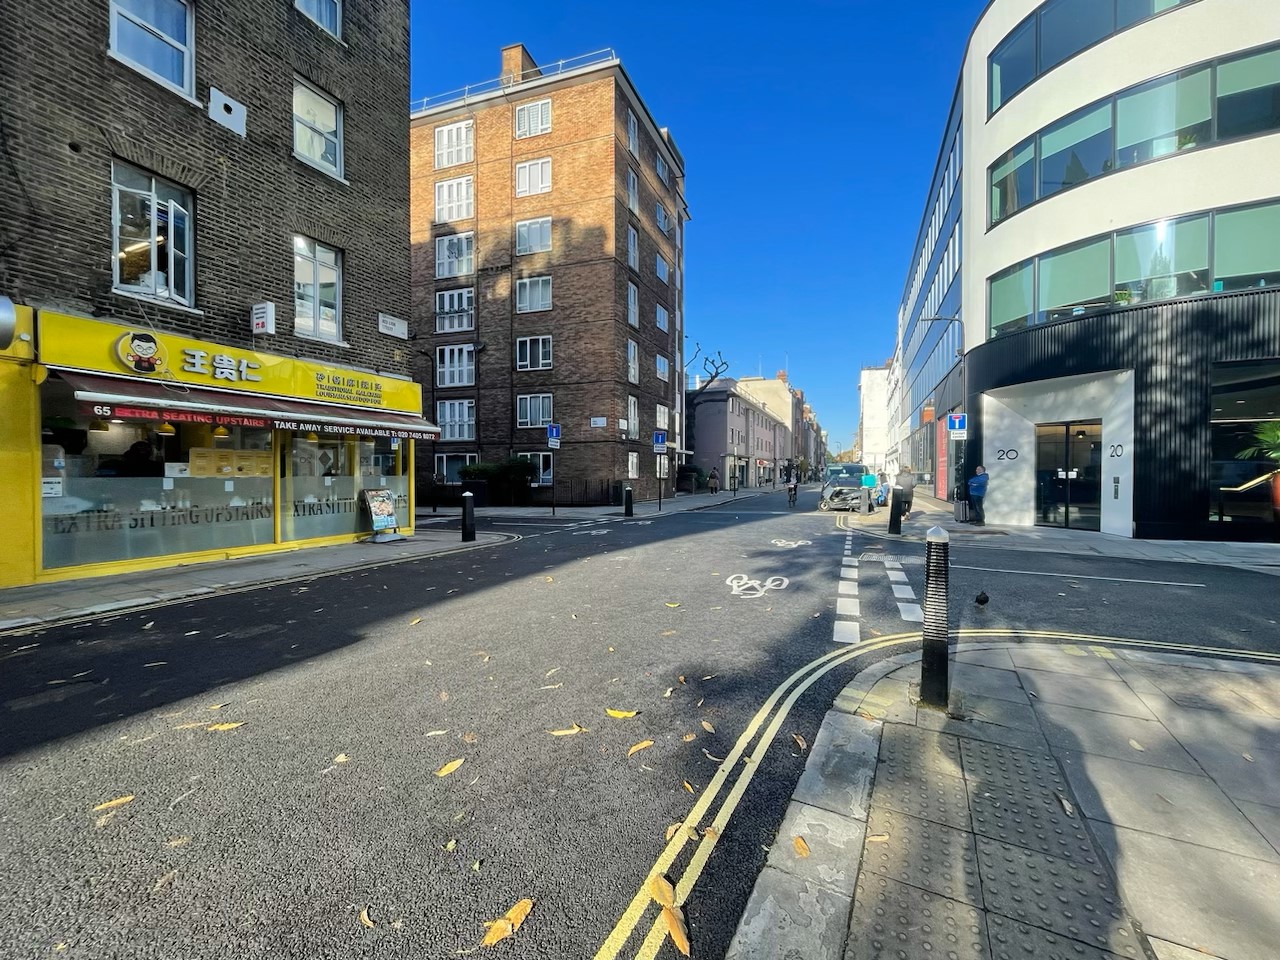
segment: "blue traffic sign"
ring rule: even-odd
[[[561,425],[558,423],[549,423],[547,426],[547,433],[548,439],[561,439]]]
[[[967,413],[953,413],[947,415],[947,427],[948,431],[963,431],[967,430]]]
[[[666,431],[655,431],[653,434],[653,441],[654,445],[664,445],[667,441],[667,435]]]

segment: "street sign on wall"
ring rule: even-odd
[[[653,434],[653,449],[656,454],[665,454],[667,451],[667,435],[666,431],[655,431]]]
[[[547,424],[547,440],[548,448],[554,450],[560,448],[561,438],[561,425],[557,423]]]

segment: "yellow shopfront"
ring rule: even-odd
[[[36,446],[27,476],[33,515],[25,579],[20,566],[0,565],[0,585],[93,575],[362,539],[373,533],[373,513],[394,509],[396,527],[407,534],[413,527],[413,440],[435,437],[437,429],[422,417],[420,387],[411,381],[186,338],[142,326],[129,326],[41,311],[35,319],[35,352],[26,366],[26,437],[20,425],[6,425],[2,439]],[[6,363],[0,373],[0,399],[13,375]]]

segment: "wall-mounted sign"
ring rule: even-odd
[[[379,333],[405,340],[409,340],[409,334],[407,321],[385,313],[379,313],[377,317]]]
[[[590,417],[590,428],[603,428],[607,426],[607,417]]]
[[[252,305],[251,311],[251,332],[255,335],[272,335],[276,334],[275,319],[275,305],[272,301]]]

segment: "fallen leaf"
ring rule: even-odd
[[[643,740],[631,746],[628,751],[628,758],[643,750],[653,746],[654,741],[650,740]]]
[[[1075,816],[1074,806],[1062,794],[1055,794],[1061,805],[1068,816]]]
[[[663,695],[663,698],[670,698],[674,690],[673,686],[666,689]]]
[[[544,678],[549,678],[562,669],[561,667],[557,667],[548,671],[544,676]]]
[[[701,721],[701,726],[708,732],[713,734],[715,733],[715,729],[711,723],[705,720]]]
[[[575,620],[578,619],[578,615],[576,614],[572,614],[570,618]]]
[[[1029,690],[1025,692],[1027,692],[1031,698],[1039,699],[1039,696],[1033,691]]]
[[[192,722],[188,722],[174,727],[173,729],[176,730],[191,729],[197,727],[202,727],[206,725],[204,721],[196,721]]]
[[[682,782],[682,786],[688,793],[693,794],[695,791],[694,787],[686,780]]]
[[[809,846],[802,836],[794,836],[792,843],[797,856],[804,859],[810,855],[810,850]]]
[[[672,636],[676,635],[676,631],[672,630],[665,630],[660,632],[660,636],[666,637],[668,636]]]
[[[178,872],[176,869],[165,874],[157,880],[153,888],[153,892],[157,892],[170,883],[176,876]]]
[[[674,906],[675,900],[675,891],[673,885],[664,875],[658,874],[650,878],[649,887],[652,898],[660,905],[666,907]]]
[[[153,628],[155,624],[155,621],[149,621],[143,625],[141,629],[145,630],[149,630]]]
[[[544,577],[545,582],[549,583],[553,582],[553,577],[549,576]]]
[[[410,625],[416,625],[422,622],[423,618],[417,617],[410,621]]]
[[[444,735],[448,733],[448,729],[432,730],[425,734],[426,737],[434,737]]]
[[[669,825],[665,832],[665,840],[670,841],[677,831],[681,828],[682,824],[678,822]]]
[[[587,732],[587,728],[582,727],[575,722],[571,727],[558,730],[551,730],[547,732],[554,736],[567,736],[576,735],[583,732]]]
[[[718,674],[713,674],[702,677],[702,681],[706,681],[718,677]]]
[[[615,652],[615,648],[611,646],[609,647],[608,648],[608,652],[613,653],[611,652]]]
[[[448,691],[442,691],[439,695],[439,700],[442,702],[447,702],[449,699],[449,695]]]
[[[686,677],[682,675],[678,677],[678,682],[683,685],[686,681]]]
[[[489,928],[480,945],[484,946],[493,946],[502,940],[514,935],[530,912],[534,902],[527,898],[519,901],[500,919],[489,924]]]
[[[876,721],[877,719],[874,715],[869,712],[865,710],[862,710],[857,714],[864,719],[870,721]]]
[[[723,762],[724,758],[716,757],[704,748],[702,751],[707,758],[715,762]]]
[[[687,825],[684,827],[686,834],[691,840],[697,841],[699,838],[698,829],[694,826]]]
[[[552,685],[544,685],[539,689],[546,690],[552,690],[561,688],[563,686],[563,682]]]
[[[118,797],[100,804],[92,808],[92,812],[98,812],[111,809],[122,806],[129,803],[134,800],[135,795],[131,794]]]
[[[191,841],[191,836],[179,836],[166,841],[166,846],[170,848],[175,848],[180,847]]]
[[[212,705],[207,708],[210,710],[219,710],[228,705],[229,705],[229,702],[224,702]]]
[[[335,764],[339,764],[348,762],[350,758],[344,753],[343,753],[336,756],[333,761]]]
[[[797,733],[793,733],[792,737],[802,752],[807,749],[807,742],[802,736]]]
[[[1245,760],[1251,763],[1255,762],[1254,758],[1248,753],[1243,753],[1242,756]]]
[[[874,834],[876,835],[871,835],[866,838],[866,842],[871,843],[887,843],[889,839],[889,834]]]
[[[681,737],[683,742],[693,742],[696,738],[696,734],[692,733],[687,733]]]
[[[463,742],[470,745],[478,742],[478,736],[473,732],[469,731],[461,735],[460,738]]]
[[[638,711],[628,711],[606,708],[605,712],[609,717],[620,719],[632,718],[638,715]]]
[[[709,826],[703,829],[702,833],[704,837],[709,837],[714,840],[719,838],[719,832],[714,826]]]
[[[669,608],[678,608],[681,604],[677,602],[665,602],[665,606]]]
[[[687,930],[682,914],[677,907],[663,906],[662,911],[663,919],[673,944],[682,955],[688,957],[690,953],[690,947]]]
[[[458,758],[448,762],[435,772],[435,775],[440,778],[446,777],[457,770],[465,762],[465,758]]]
[[[694,705],[699,708],[702,707],[703,703],[705,702],[704,699],[698,699],[700,700]]]
[[[1157,793],[1157,797],[1165,802],[1170,805],[1175,805],[1174,803],[1162,794]]]
[[[361,924],[367,928],[374,928],[375,924],[369,914],[369,906],[366,905],[359,910],[358,919]]]
[[[472,863],[472,867],[473,872],[479,872],[482,862],[481,860],[477,860]]]
[[[1145,752],[1145,748],[1135,739],[1130,738],[1128,742],[1131,747],[1132,748],[1140,752]]]
[[[244,725],[245,721],[239,721],[237,722],[224,722],[212,724],[206,727],[207,730],[214,732],[232,730]]]
[[[452,852],[456,847],[457,843],[456,839],[450,839],[446,844],[443,849],[447,852]]]

